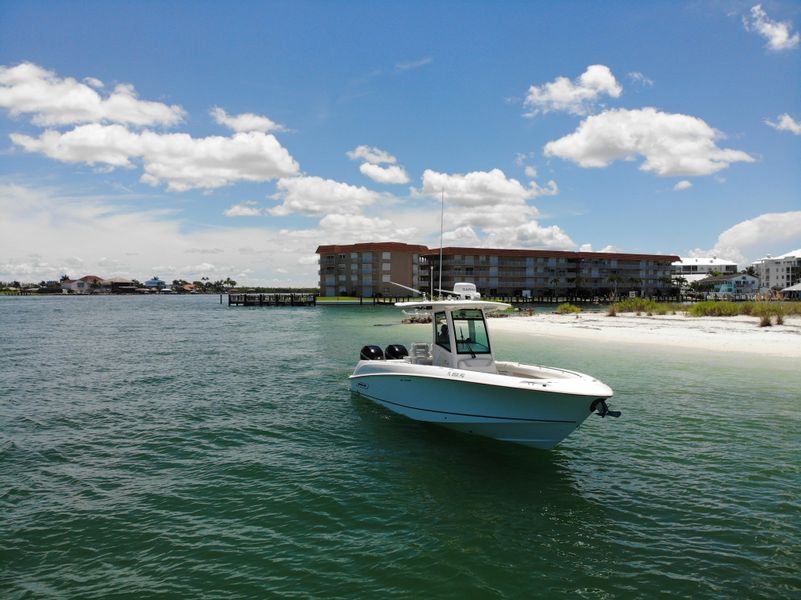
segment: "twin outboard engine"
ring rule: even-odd
[[[366,345],[361,349],[360,354],[360,360],[384,360],[384,354],[382,350],[379,346],[371,345]]]
[[[400,359],[409,355],[409,354],[405,346],[398,344],[388,345],[385,350],[386,360],[396,359]]]
[[[360,352],[360,360],[385,360],[401,359],[409,355],[409,354],[405,346],[399,344],[387,345],[385,352],[379,346],[371,345],[367,345],[362,348]]]

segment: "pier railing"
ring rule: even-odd
[[[316,306],[316,295],[308,293],[228,293],[228,306]]]

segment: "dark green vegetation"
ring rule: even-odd
[[[738,316],[742,315],[758,317],[775,317],[783,322],[783,317],[794,315],[801,315],[801,302],[755,302],[705,301],[692,304],[662,303],[647,299],[633,298],[614,303],[610,308],[608,314],[613,316],[619,313],[630,313],[654,315],[676,314],[682,312],[691,317],[720,316]]]
[[[554,311],[555,313],[560,314],[569,314],[582,312],[583,309],[575,305],[568,303],[561,303]]]

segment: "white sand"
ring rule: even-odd
[[[581,339],[597,343],[610,342],[630,343],[680,347],[713,351],[738,352],[780,357],[801,358],[801,317],[785,317],[784,324],[767,327],[758,327],[759,319],[755,317],[690,317],[682,315],[646,316],[627,314],[610,317],[603,313],[581,313],[577,316],[572,315],[543,314],[532,316],[514,316],[492,319],[489,326],[493,330],[551,337]]]

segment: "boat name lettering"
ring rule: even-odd
[[[465,374],[457,371],[448,371],[448,375],[451,377],[461,378],[465,378]]]

